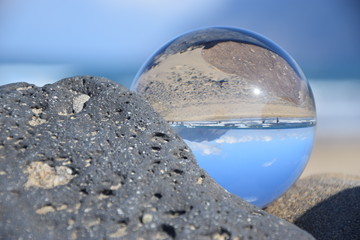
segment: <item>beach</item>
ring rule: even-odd
[[[330,79],[326,80],[324,79],[316,80],[309,80],[315,97],[317,112],[317,128],[314,147],[310,160],[301,177],[302,178],[313,174],[322,173],[340,173],[345,174],[360,175],[360,129],[359,125],[360,115],[360,97],[358,93],[360,89],[360,81],[357,79],[342,79],[334,80]]]
[[[319,138],[315,140],[313,151],[307,166],[306,167],[300,178],[303,178],[311,175],[323,173],[337,173],[349,175],[360,175],[360,135],[359,137],[345,138]]]
[[[256,117],[263,118],[279,117],[284,118],[313,118],[315,114],[313,100],[308,91],[308,86],[281,57],[272,52],[250,44],[240,45],[236,47],[231,45],[241,43],[224,42],[231,47],[212,50],[200,47],[173,54],[164,54],[156,56],[147,66],[137,80],[133,87],[149,101],[157,112],[161,114],[167,121],[213,121]],[[243,68],[239,70],[238,57],[242,57],[241,61],[245,61]],[[254,67],[258,61],[263,62],[255,69]],[[229,50],[233,49],[239,50],[237,54]],[[244,56],[243,52],[247,52],[248,56]],[[253,51],[261,52],[255,55]]]

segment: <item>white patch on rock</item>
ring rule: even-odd
[[[83,109],[84,105],[90,98],[91,97],[85,94],[80,94],[82,95],[76,96],[73,100],[73,109],[75,113],[79,113]]]
[[[61,166],[52,167],[45,163],[38,161],[30,163],[27,169],[27,173],[29,174],[27,182],[25,184],[25,188],[34,187],[42,188],[47,189],[53,188],[60,185],[64,185],[70,182],[71,179],[75,177],[72,175],[72,171],[69,167]]]

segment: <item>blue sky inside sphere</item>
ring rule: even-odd
[[[193,128],[184,130],[192,130],[192,138],[197,137],[197,140],[191,140],[182,134],[181,127],[179,133],[190,147],[194,154],[200,166],[206,170],[217,182],[230,192],[240,196],[246,200],[260,207],[263,207],[274,200],[286,191],[296,180],[302,172],[310,156],[314,138],[314,127],[304,127],[306,128],[257,129],[231,129],[221,128],[217,134],[216,130],[209,128],[203,128],[199,129]]]

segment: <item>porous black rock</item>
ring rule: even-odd
[[[285,221],[273,216],[227,192],[217,184],[198,166],[190,150],[165,121],[140,97],[108,79],[85,76],[65,79],[54,84],[38,87],[25,83],[10,84],[0,87],[0,233],[1,239],[215,239],[314,239],[308,233]]]

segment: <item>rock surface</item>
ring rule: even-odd
[[[318,240],[327,239],[360,239],[360,176],[350,176],[334,174],[322,174],[308,177],[300,180],[284,195],[276,201],[267,207],[266,211],[270,213],[294,223],[301,228],[309,232]]]
[[[313,239],[311,235],[284,220],[273,216],[227,192],[212,180],[197,164],[192,154],[185,144],[146,102],[123,87],[109,80],[85,76],[65,79],[54,84],[38,87],[25,83],[10,84],[0,87],[0,227],[1,239],[201,239]]]

